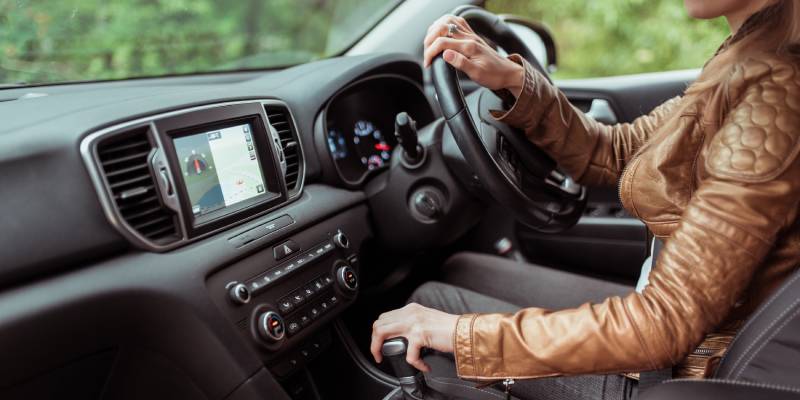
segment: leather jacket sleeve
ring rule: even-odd
[[[800,203],[800,145],[797,113],[800,109],[800,82],[786,86],[785,97],[780,101],[756,81],[749,86],[722,122],[720,129],[708,137],[709,145],[703,152],[702,175],[677,228],[666,242],[650,275],[650,284],[641,292],[561,311],[529,307],[514,314],[470,314],[459,317],[454,338],[457,371],[462,378],[481,380],[646,371],[673,366],[701,342],[703,336],[720,324],[744,293],[752,277],[780,233],[795,223]],[[583,172],[588,164],[615,176],[620,167],[611,154],[625,158],[645,134],[646,128],[626,127],[603,128],[564,109],[566,104],[562,97],[551,94],[538,96],[558,103],[545,105],[548,130],[557,125],[566,140],[542,131],[546,139],[537,139],[561,159],[567,157],[574,172]],[[592,155],[580,155],[569,146],[576,142]],[[521,123],[521,111],[513,111],[507,118]],[[540,123],[535,120],[525,123],[530,132]],[[637,125],[649,127],[657,117]],[[596,143],[611,143],[606,148]],[[590,166],[588,176],[595,176]]]
[[[543,76],[519,56],[515,54],[508,58],[526,67],[525,80],[521,94],[511,109],[507,113],[493,112],[496,119],[524,130],[527,137],[559,163],[575,180],[583,184],[599,186],[616,184],[626,164],[655,129],[677,104],[678,98],[671,99],[648,114],[637,119],[632,123],[623,123],[610,126],[596,122],[572,106],[562,92],[549,83]]]

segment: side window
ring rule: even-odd
[[[484,7],[495,14],[514,14],[541,22],[552,30],[557,47],[559,63],[555,78],[582,78],[621,75],[650,72],[698,68],[712,55],[729,33],[726,22],[722,18],[709,21],[695,20],[688,16],[680,0],[487,0]]]

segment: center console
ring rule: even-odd
[[[241,337],[252,346],[277,378],[286,378],[323,351],[331,339],[326,325],[355,300],[359,289],[359,261],[357,250],[369,232],[366,223],[366,208],[362,206],[344,212],[296,234],[276,240],[271,245],[252,255],[221,270],[209,277],[207,284],[213,300],[235,326]],[[276,219],[276,223],[292,219],[289,214]]]

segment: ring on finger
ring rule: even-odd
[[[448,37],[452,38],[458,31],[458,27],[456,24],[450,23],[448,24],[447,25],[447,37]]]

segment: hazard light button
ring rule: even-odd
[[[280,260],[297,253],[300,249],[299,245],[292,240],[289,240],[279,245],[274,247],[273,250],[275,260]]]

